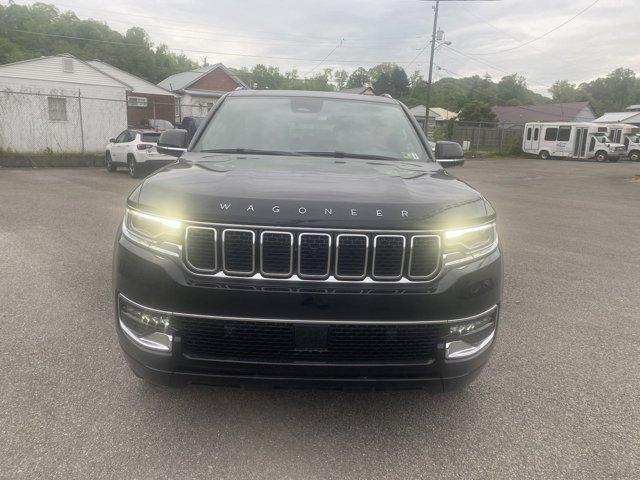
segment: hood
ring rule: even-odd
[[[129,199],[129,204],[144,211],[168,217],[197,221],[258,225],[377,229],[419,229],[438,228],[487,221],[495,215],[493,209],[480,194],[465,183],[451,176],[438,165],[431,163],[289,156],[198,154],[189,153],[186,157],[148,177]]]

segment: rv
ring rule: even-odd
[[[607,135],[608,131],[607,126],[590,123],[559,122],[551,123],[534,122],[525,124],[522,147],[523,152],[537,155],[542,159],[547,159],[555,157],[562,157],[588,159],[594,158],[598,161],[617,162],[625,153],[624,145],[612,142]]]
[[[640,161],[640,127],[630,124],[612,123],[614,124],[606,124],[608,129],[607,136],[614,142],[623,144],[625,148],[625,153],[631,161]]]

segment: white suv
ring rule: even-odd
[[[106,167],[109,172],[115,172],[119,166],[126,166],[131,177],[137,178],[145,171],[149,172],[169,163],[175,162],[175,158],[171,156],[158,153],[155,147],[161,132],[141,130],[127,129],[114,139],[110,139],[110,143],[106,147]]]

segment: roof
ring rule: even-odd
[[[597,119],[593,120],[596,123],[635,123],[640,122],[640,111],[626,111],[624,112],[612,112],[606,113]]]
[[[246,90],[237,90],[232,92],[228,92],[228,96],[241,97],[298,97],[321,98],[325,98],[342,100],[349,99],[358,101],[362,101],[378,103],[398,104],[398,100],[388,97],[356,94],[328,91],[289,90],[256,90],[248,89]]]
[[[422,105],[418,105],[409,109],[412,114],[416,117],[421,117],[421,118],[425,117],[426,106]],[[432,118],[437,118],[437,114],[435,113],[433,109],[429,108],[429,117]]]
[[[435,108],[430,108],[430,112],[435,113],[437,118],[435,119],[438,120],[448,120],[456,118],[459,115],[455,112],[453,112],[443,108],[439,107],[433,107]]]
[[[159,82],[158,86],[171,91],[177,91],[185,89],[202,77],[211,72],[219,68],[221,69],[239,85],[248,88],[246,84],[235,75],[225,66],[221,63],[208,66],[204,66],[197,69],[172,75]]]
[[[174,96],[171,92],[154,84],[134,75],[119,69],[105,62],[98,60],[92,60],[87,63],[114,78],[129,86],[131,91],[135,93],[162,95],[167,95]]]
[[[589,102],[572,102],[549,104],[530,105],[518,106],[494,106],[492,111],[496,114],[499,123],[511,123],[569,121],[591,121],[594,117]],[[578,118],[578,114],[587,106],[591,112],[590,117]]]
[[[343,93],[364,94],[369,91],[373,94],[374,92],[373,88],[370,86],[359,86],[357,87],[342,89],[338,92]]]
[[[97,68],[89,63],[77,58],[70,54],[60,54],[51,56],[43,56],[31,59],[0,65],[0,77],[17,78],[67,83],[96,85],[126,88],[130,88],[128,85]],[[80,67],[80,69],[73,68],[74,72],[64,72],[62,62],[65,59],[72,59],[74,63]],[[37,67],[33,64],[41,63]]]
[[[630,105],[624,110],[629,111],[640,111],[640,104],[635,104],[637,105]]]

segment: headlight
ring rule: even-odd
[[[445,231],[443,236],[444,262],[444,266],[457,266],[477,259],[487,255],[494,251],[498,245],[498,237],[495,223],[491,223],[483,225],[453,230]]]
[[[145,247],[175,256],[179,255],[184,235],[184,225],[180,221],[157,216],[141,212],[127,208],[123,223],[123,232],[126,237],[132,241]]]

